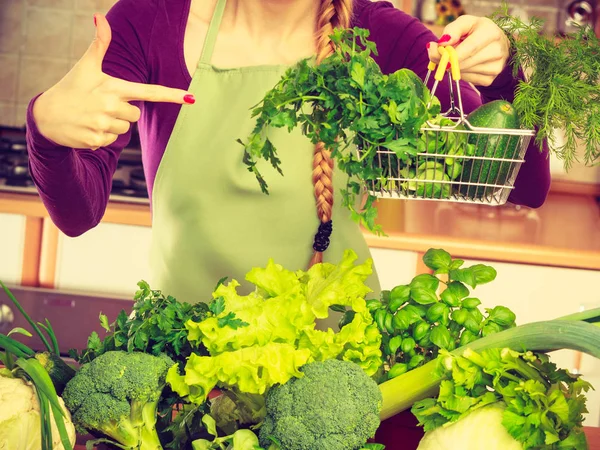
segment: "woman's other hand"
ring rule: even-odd
[[[437,63],[440,59],[439,46],[451,45],[455,47],[460,65],[462,79],[477,86],[489,86],[504,69],[509,57],[510,43],[504,32],[489,18],[464,15],[459,17],[445,28],[442,36],[438,42],[431,42],[428,46],[429,59]]]
[[[186,91],[161,86],[133,83],[112,77],[102,72],[102,64],[111,41],[111,31],[109,23],[104,16],[96,15],[94,19],[96,23],[96,37],[84,55],[64,78],[38,98],[33,107],[33,113],[36,125],[43,136],[59,145],[80,149],[96,149],[110,145],[121,135],[126,134],[132,124],[140,119],[140,109],[128,102],[135,101],[170,102],[178,104],[193,103],[195,98]]]

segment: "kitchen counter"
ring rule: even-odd
[[[431,247],[443,248],[460,258],[481,259],[550,266],[600,270],[600,206],[595,197],[587,195],[575,195],[552,191],[542,208],[535,210],[507,205],[496,207],[427,201],[384,200],[378,201],[379,221],[388,237],[378,236],[364,232],[370,247],[419,252],[424,252]],[[119,202],[109,202],[103,221],[107,223],[146,226],[151,226],[151,215],[147,204]],[[0,213],[18,214],[36,218],[47,218],[47,212],[37,195],[0,192]]]
[[[585,433],[588,441],[588,445],[590,450],[600,450],[600,428],[590,427],[585,427]],[[80,441],[75,447],[74,450],[86,450],[85,443]]]
[[[379,237],[367,233],[366,238],[371,247],[424,252],[431,247],[442,248],[459,257],[552,266],[600,270],[600,205],[595,197],[551,193],[543,207],[538,209],[520,208],[509,204],[499,207],[441,202],[385,200],[379,202],[379,221],[388,237]]]

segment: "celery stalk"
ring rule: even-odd
[[[600,328],[593,324],[581,321],[572,321],[568,316],[558,320],[530,323],[484,337],[452,352],[460,355],[468,348],[477,351],[490,348],[510,348],[516,351],[523,351],[548,352],[563,349],[570,349],[586,353],[600,359]],[[436,395],[442,378],[436,371],[438,361],[434,360],[418,368],[380,384],[380,389],[383,396],[383,402],[380,418],[384,420],[409,408],[417,401]],[[600,313],[600,308],[595,312]]]

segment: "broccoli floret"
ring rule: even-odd
[[[328,360],[323,362],[315,362],[305,365],[301,370],[305,375],[300,378],[295,378],[282,385],[275,386],[269,390],[266,399],[267,415],[260,431],[260,442],[263,447],[268,448],[271,436],[279,442],[282,450],[351,450],[361,448],[369,438],[373,437],[380,424],[379,414],[382,402],[382,395],[376,383],[357,365],[351,362],[336,360]]]
[[[174,363],[167,355],[155,356],[139,352],[131,353],[120,351],[109,351],[99,356],[89,363],[83,365],[77,373],[67,384],[63,393],[63,399],[68,409],[72,412],[73,422],[80,431],[98,432],[113,439],[124,447],[139,450],[157,450],[162,448],[155,426],[157,418],[157,406],[164,386],[167,371]]]

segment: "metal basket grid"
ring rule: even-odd
[[[383,179],[367,181],[367,189],[370,194],[380,198],[389,198],[431,200],[498,205],[505,204],[512,190],[526,151],[533,133],[526,130],[486,129],[474,129],[462,130],[429,127],[421,129],[425,134],[425,147],[432,152],[422,152],[410,157],[410,161],[404,162],[392,151],[378,147],[373,162],[383,171]],[[463,154],[448,154],[439,152],[440,143],[449,140],[462,141]],[[469,155],[469,148],[480,148],[484,147],[483,156]],[[489,139],[494,136],[499,138]]]
[[[409,156],[406,161],[401,160],[394,152],[382,147],[378,147],[371,163],[376,164],[383,173],[381,179],[365,181],[366,190],[375,197],[384,198],[430,200],[493,205],[502,205],[508,200],[531,139],[536,133],[532,130],[476,127],[470,124],[463,111],[460,81],[461,77],[455,50],[451,47],[440,47],[441,60],[436,72],[436,64],[431,61],[425,81],[426,86],[431,75],[435,72],[435,80],[431,93],[432,100],[439,83],[447,70],[450,95],[450,109],[441,116],[452,121],[453,125],[440,126],[429,122],[422,129],[426,151]],[[446,143],[452,149],[448,152],[441,152]],[[364,156],[362,148],[359,153]]]

